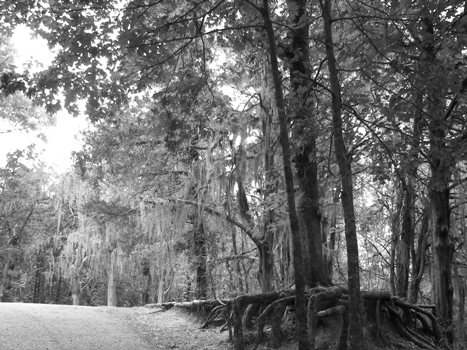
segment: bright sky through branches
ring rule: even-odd
[[[6,158],[6,154],[17,149],[23,149],[32,143],[36,144],[36,150],[39,154],[39,158],[58,173],[62,173],[68,170],[72,165],[70,152],[80,150],[82,143],[80,136],[80,131],[86,129],[88,124],[84,115],[76,118],[69,115],[66,112],[62,111],[55,116],[56,122],[54,126],[44,127],[39,130],[27,133],[19,131],[0,134],[0,164],[4,164]],[[45,40],[34,37],[29,29],[24,26],[20,26],[15,30],[12,41],[15,51],[15,64],[19,72],[23,72],[23,68],[31,61],[30,71],[36,71],[51,64],[54,55],[49,49]],[[46,136],[47,142],[45,143],[36,136],[41,133]],[[0,126],[1,130],[10,129],[3,122]]]

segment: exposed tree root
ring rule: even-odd
[[[215,322],[215,320],[219,318],[220,315],[224,315],[222,314],[225,313],[226,307],[225,309],[225,304],[221,305],[215,306],[209,314],[204,323],[201,327],[203,329],[207,328],[210,324]]]
[[[241,296],[233,299],[217,300],[197,300],[192,302],[155,304],[147,305],[151,307],[159,307],[165,310],[176,307],[195,312],[204,318],[203,329],[211,325],[222,326],[220,330],[229,330],[229,338],[236,350],[243,350],[249,342],[259,344],[265,340],[265,328],[268,323],[271,347],[279,347],[284,337],[284,315],[290,315],[285,311],[294,309],[295,298],[293,289],[283,291]],[[375,291],[363,291],[362,296],[365,312],[367,341],[379,348],[391,348],[395,345],[402,349],[405,343],[410,350],[415,348],[432,350],[449,348],[443,337],[436,319],[432,312],[432,307],[413,305],[391,295],[387,292]],[[308,322],[309,338],[313,349],[346,349],[348,321],[348,294],[345,288],[338,287],[320,288],[307,290],[308,306]]]
[[[159,308],[164,311],[174,308],[179,308],[195,314],[201,317],[205,318],[208,324],[214,322],[217,317],[222,313],[226,305],[233,301],[230,299],[225,299],[223,300],[216,299],[212,300],[196,300],[188,302],[171,302],[152,304],[146,304],[145,307],[152,308]],[[216,315],[212,315],[213,312]]]
[[[289,296],[276,300],[268,305],[257,319],[257,342],[261,342],[263,339],[264,329],[266,318],[271,316],[271,322],[277,333],[281,333],[280,323],[282,319],[283,312],[284,312],[287,305],[292,305],[295,301],[295,296]],[[273,330],[273,336],[277,336]]]

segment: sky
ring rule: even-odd
[[[0,133],[0,164],[3,165],[6,159],[6,154],[17,149],[23,149],[32,143],[36,143],[36,151],[40,153],[40,158],[50,167],[55,170],[58,174],[63,173],[70,169],[72,165],[71,156],[72,151],[76,151],[80,150],[83,143],[79,133],[87,128],[88,124],[84,115],[77,117],[72,117],[63,110],[55,115],[56,122],[54,126],[46,127],[31,133],[20,132],[4,133]],[[44,39],[34,38],[30,30],[23,26],[21,26],[16,29],[12,38],[12,42],[15,50],[15,64],[19,72],[28,61],[38,62],[33,65],[33,70],[39,70],[41,65],[45,67],[51,64],[54,54],[48,47]],[[47,144],[36,137],[39,132],[46,136]],[[0,131],[9,128],[4,123],[0,123]]]

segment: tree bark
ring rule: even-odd
[[[189,216],[189,218],[193,226],[192,232],[191,232],[193,240],[193,256],[194,260],[193,263],[196,277],[195,294],[195,298],[200,299],[206,299],[207,297],[208,285],[207,270],[207,255],[206,238],[204,225],[203,210],[206,211],[206,208],[202,204],[202,195],[198,189],[197,184],[193,183],[189,187],[188,196],[194,199],[196,201],[189,203],[196,205],[196,207]],[[181,202],[186,202],[187,200]]]
[[[72,300],[73,305],[80,305],[80,282],[79,273],[76,271],[75,271],[71,279]]]
[[[259,9],[263,18],[268,42],[268,49],[274,88],[275,98],[280,128],[280,141],[282,148],[283,167],[285,179],[290,228],[292,237],[296,294],[296,311],[298,344],[299,350],[309,350],[309,345],[307,322],[303,258],[300,236],[300,228],[296,210],[295,201],[293,172],[291,167],[290,144],[288,133],[289,131],[285,109],[285,105],[282,88],[282,83],[278,65],[277,52],[274,31],[270,16],[269,1],[263,0],[263,7]]]
[[[290,73],[291,87],[290,96],[290,104],[294,122],[293,134],[298,143],[294,159],[297,181],[300,187],[300,192],[297,198],[297,212],[301,223],[301,227],[306,245],[304,250],[305,272],[306,283],[311,287],[319,285],[327,286],[331,284],[323,253],[323,243],[321,231],[321,213],[319,203],[318,168],[316,145],[316,135],[314,131],[316,123],[312,110],[310,94],[311,88],[311,72],[309,46],[309,18],[307,8],[307,0],[287,0],[289,15],[292,20],[292,29],[290,33],[292,40],[290,47],[287,51],[286,55]]]
[[[262,292],[266,293],[274,290],[274,260],[273,245],[275,237],[274,231],[275,219],[274,211],[271,207],[270,203],[271,199],[271,194],[276,191],[276,182],[277,178],[274,166],[274,144],[272,140],[274,133],[274,116],[271,110],[271,104],[274,102],[269,100],[269,91],[271,90],[270,73],[266,66],[263,71],[262,102],[263,111],[262,115],[263,147],[264,158],[263,156],[264,180],[265,184],[264,187],[263,196],[264,210],[262,224],[262,237],[259,248],[259,257],[260,261],[259,278]]]
[[[418,237],[417,252],[413,263],[411,284],[410,285],[409,302],[413,304],[417,303],[420,286],[424,272],[426,263],[425,258],[429,233],[429,219],[430,221],[429,209],[425,208],[425,212],[423,215],[421,226]]]
[[[340,173],[342,184],[341,198],[344,214],[346,243],[347,247],[348,273],[349,309],[349,345],[350,349],[366,349],[366,344],[363,334],[363,319],[361,305],[358,246],[354,205],[351,163],[350,157],[347,151],[343,136],[342,115],[342,107],[341,90],[334,50],[332,34],[331,0],[325,0],[321,2],[324,25],[324,31],[332,97],[333,125],[335,151]]]
[[[150,293],[152,281],[152,278],[149,263],[145,262],[142,267],[142,275],[143,283],[142,290],[141,301],[143,305],[148,304],[150,301]]]
[[[415,110],[414,115],[412,137],[408,158],[403,165],[406,174],[406,178],[404,188],[404,197],[402,209],[402,218],[400,238],[398,247],[396,295],[404,299],[408,298],[410,266],[415,264],[416,259],[414,246],[415,234],[415,211],[416,191],[415,186],[418,170],[418,163],[419,149],[423,130],[425,123],[423,116],[422,109],[423,93],[421,87],[413,87],[414,106]],[[417,275],[412,274],[413,277]]]
[[[333,202],[328,214],[329,237],[327,245],[327,252],[326,256],[327,264],[327,269],[330,281],[332,281],[334,261],[335,254],[334,253],[336,244],[337,224],[337,208],[339,200],[341,189],[340,185],[338,185],[333,194]]]
[[[273,222],[274,218],[272,210],[265,208],[262,228],[262,236],[254,243],[258,246],[259,257],[258,279],[262,292],[266,293],[273,290],[273,282],[274,262],[273,245],[274,239]],[[254,226],[249,210],[249,206],[243,182],[243,178],[242,174],[245,173],[245,149],[244,144],[246,137],[246,125],[243,125],[241,133],[241,139],[237,154],[240,162],[237,178],[237,200],[241,217],[250,227]],[[270,154],[269,144],[268,143],[270,134],[269,125],[269,119],[273,117],[269,115],[263,119],[263,129],[264,137],[266,141],[264,145],[265,155],[264,162],[265,180],[266,184],[263,197],[266,206],[272,189],[270,183],[272,175],[273,158],[273,154]]]
[[[449,343],[453,342],[452,326],[453,316],[453,295],[452,274],[451,269],[453,254],[453,247],[449,233],[450,229],[450,218],[449,189],[448,184],[449,180],[449,172],[443,164],[445,160],[437,159],[432,168],[431,199],[432,210],[433,230],[432,236],[434,281],[433,289],[437,315],[448,339]]]
[[[157,293],[157,303],[161,304],[164,302],[164,298],[165,278],[165,271],[164,267],[160,267],[159,274],[158,284]]]
[[[57,286],[55,296],[55,303],[59,304],[60,302],[61,290],[62,278],[61,267],[59,267],[58,270]]]
[[[240,259],[235,259],[234,264],[234,268],[236,275],[235,281],[235,285],[234,289],[238,289],[238,290],[242,295],[244,292],[243,281],[241,268],[240,263]],[[232,248],[232,252],[234,256],[238,256],[237,237],[237,228],[233,226],[231,226],[231,234]],[[229,194],[225,204],[226,208],[227,215],[231,216],[231,214],[230,195]]]
[[[394,185],[396,192],[396,196],[395,211],[392,212],[391,217],[391,238],[390,261],[390,267],[389,265],[390,273],[389,280],[391,292],[392,295],[396,295],[396,252],[400,235],[400,221],[402,208],[403,196],[401,192],[400,186]]]
[[[272,214],[267,208],[266,210],[262,228],[263,232],[262,236],[258,239],[255,242],[259,252],[259,258],[258,279],[262,292],[265,293],[273,290],[272,289],[274,267],[273,248],[272,250],[274,235],[271,224],[273,219]],[[239,174],[237,177],[237,185],[238,189],[237,194],[237,201],[239,204],[239,210],[243,219],[250,227],[253,226],[252,220],[249,211],[249,207],[242,179]],[[268,194],[265,194],[265,202],[267,199]]]
[[[426,16],[423,20],[424,29],[422,33],[422,46],[426,60],[426,64],[421,73],[429,78],[430,84],[428,90],[428,109],[430,118],[428,124],[430,143],[429,158],[431,174],[429,186],[431,205],[433,262],[433,292],[437,315],[449,343],[453,343],[452,323],[453,319],[453,294],[452,273],[453,245],[450,235],[451,224],[450,219],[450,184],[454,162],[451,148],[446,145],[447,128],[444,110],[445,104],[443,100],[446,93],[444,82],[445,73],[442,62],[437,59],[434,40],[433,18]]]
[[[467,340],[467,335],[465,331],[465,282],[463,277],[459,273],[458,264],[456,261],[454,264],[454,273],[458,294],[458,310],[457,323],[456,327],[458,338],[455,339],[458,344],[464,344]]]
[[[262,292],[265,293],[273,290],[273,279],[274,265],[272,244],[268,239],[264,239],[258,247],[259,253],[259,265],[258,278]]]
[[[3,295],[8,274],[8,266],[10,262],[9,256],[7,255],[6,259],[5,257],[5,262],[3,266],[2,273],[2,278],[0,282],[0,302],[4,301],[3,300]]]
[[[117,253],[117,249],[113,249],[110,254],[110,263],[108,273],[107,297],[107,306],[117,306],[117,286],[116,267]]]
[[[201,213],[198,212],[194,229],[194,252],[195,258],[196,280],[196,287],[195,294],[197,299],[206,299],[207,297],[208,286],[207,271],[207,260],[206,239],[203,219]]]
[[[265,215],[262,228],[263,232],[262,237],[258,239],[256,243],[259,253],[259,260],[258,279],[262,292],[265,293],[273,290],[273,279],[274,265],[273,244],[274,234],[272,230],[272,223],[273,217],[271,212],[266,209]],[[247,203],[246,195],[243,186],[242,182],[237,181],[239,190],[236,196],[240,198],[239,202]],[[250,226],[252,225],[251,218],[249,215],[245,215],[245,209],[240,209]]]
[[[6,283],[8,275],[8,269],[10,261],[10,254],[6,252],[6,256],[4,258],[4,265],[2,269],[2,273],[0,283],[0,302],[4,301],[3,300],[4,290]]]
[[[414,235],[414,225],[413,221],[414,209],[414,187],[413,180],[409,174],[408,176],[404,196],[401,228],[400,237],[396,249],[397,249],[396,256],[397,254],[396,265],[396,295],[401,298],[406,299],[408,295],[410,263],[410,249],[413,243]]]

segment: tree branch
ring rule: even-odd
[[[226,221],[242,230],[259,248],[260,242],[258,238],[254,234],[252,230],[244,225],[233,218],[229,216],[214,209],[197,202],[189,200],[177,198],[160,198],[157,200],[165,200],[170,202],[181,203],[198,207],[207,213],[218,217]],[[155,201],[146,200],[145,202],[151,204],[159,204]]]

